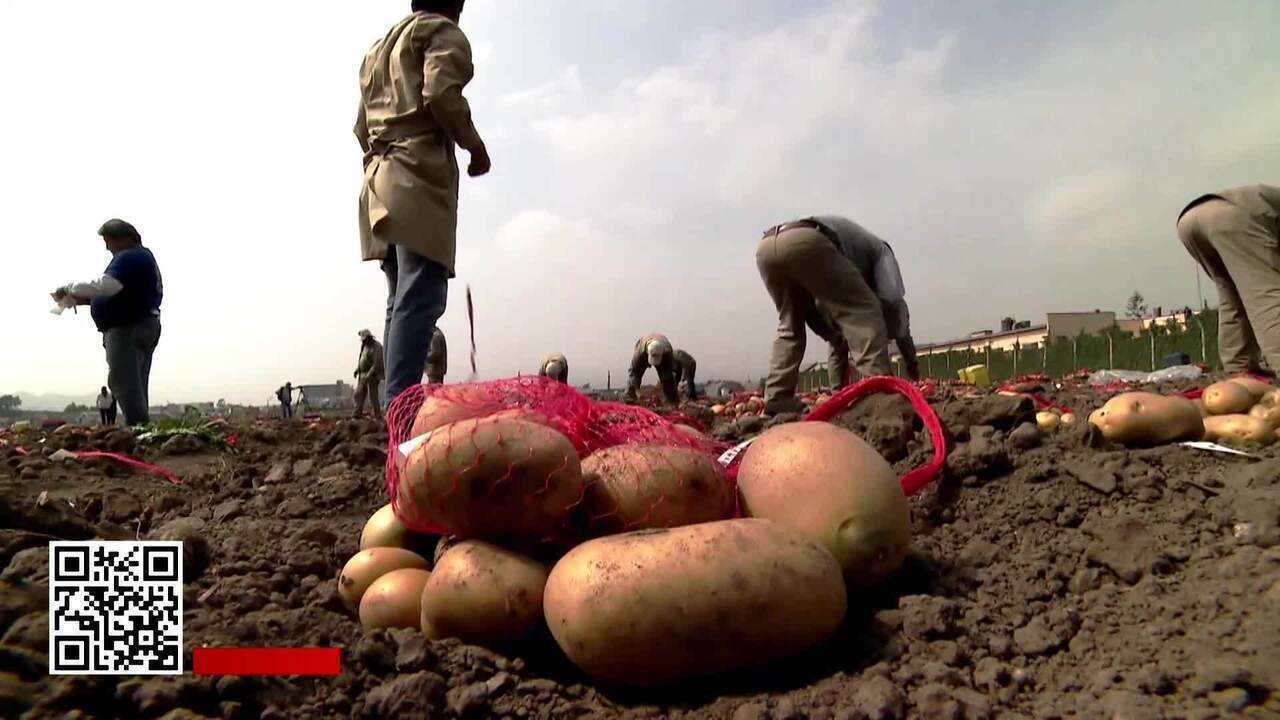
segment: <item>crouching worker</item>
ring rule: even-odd
[[[836,216],[817,216],[784,223],[766,230],[756,253],[758,270],[779,314],[779,324],[771,355],[769,375],[765,385],[766,414],[805,411],[796,394],[806,342],[806,327],[822,314],[830,317],[829,343],[837,336],[845,342],[852,357],[853,371],[859,377],[891,374],[888,346],[890,337],[884,307],[900,305],[905,295],[899,266],[889,245],[851,220]]]
[[[539,372],[539,376],[548,377],[563,384],[568,384],[568,369],[567,360],[563,354],[553,354],[546,357],[543,361]]]
[[[695,358],[684,350],[678,349],[673,354],[676,370],[677,389],[681,383],[686,386],[686,396],[688,400],[693,401],[697,399],[696,382],[695,378],[697,365]]]
[[[665,402],[672,405],[678,404],[679,400],[677,389],[676,368],[673,346],[665,336],[658,334],[649,334],[639,339],[635,346],[629,369],[629,379],[625,397],[627,402],[636,402],[643,377],[649,367],[654,368],[657,373]]]

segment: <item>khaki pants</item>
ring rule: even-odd
[[[1229,372],[1262,371],[1261,358],[1265,358],[1272,371],[1280,368],[1280,242],[1276,228],[1266,227],[1248,212],[1224,200],[1210,199],[1194,207],[1183,215],[1178,224],[1178,235],[1183,244],[1217,286],[1219,297],[1219,351],[1225,370]]]
[[[806,341],[806,326],[815,327],[822,324],[816,303],[821,303],[832,324],[852,352],[854,369],[862,376],[890,374],[887,334],[881,303],[853,263],[841,254],[833,242],[816,229],[796,228],[763,237],[757,251],[757,265],[762,279],[779,313],[779,324],[770,361],[770,373],[765,385],[766,403],[784,401],[795,397]]]
[[[355,395],[356,404],[355,415],[363,415],[366,402],[371,406],[374,416],[379,419],[383,418],[380,403],[380,394],[381,376],[361,376],[358,380]]]

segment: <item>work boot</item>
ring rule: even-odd
[[[772,416],[784,413],[793,413],[802,414],[806,412],[807,408],[804,403],[795,397],[788,397],[786,398],[776,398],[765,403],[764,412],[765,416]]]

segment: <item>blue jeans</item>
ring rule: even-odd
[[[150,317],[131,324],[109,328],[102,335],[109,370],[108,386],[124,413],[124,420],[127,427],[149,423],[149,379],[153,356],[161,334],[161,325],[158,317]]]
[[[383,392],[384,405],[408,388],[421,383],[435,325],[446,309],[449,272],[444,266],[399,246],[392,246],[381,266],[387,278],[388,294],[384,341],[386,376]]]

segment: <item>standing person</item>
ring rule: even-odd
[[[828,314],[833,334],[837,332],[853,353],[853,367],[860,376],[887,375],[891,371],[884,306],[899,306],[905,295],[900,270],[890,245],[847,218],[837,216],[814,216],[777,225],[766,230],[756,252],[758,270],[779,314],[779,325],[772,352],[769,376],[765,382],[766,414],[804,411],[804,404],[795,396],[806,343],[806,326],[821,324],[820,315]]]
[[[665,336],[658,334],[649,334],[640,338],[635,345],[629,369],[629,381],[625,396],[626,402],[637,402],[643,376],[649,367],[653,367],[657,373],[662,390],[664,399],[668,404],[675,405],[679,402],[676,379],[676,369],[673,346]]]
[[[1280,368],[1280,204],[1280,186],[1251,185],[1232,188],[1200,196],[1185,207],[1178,216],[1177,231],[1182,244],[1217,286],[1219,298],[1219,352],[1225,370],[1230,373],[1249,372],[1273,377]],[[1270,368],[1262,368],[1263,358]]]
[[[293,416],[293,396],[292,398],[293,388],[291,382],[287,382],[277,390],[276,395],[281,404],[281,419],[286,422],[290,420]]]
[[[374,338],[369,330],[365,329],[357,333],[361,340],[361,350],[355,375],[357,382],[355,393],[356,406],[352,416],[357,417],[363,416],[366,399],[371,406],[375,418],[382,419],[379,389],[384,375],[384,355],[383,346]]]
[[[100,417],[100,424],[106,426],[114,424],[112,416],[115,402],[107,387],[103,386],[97,399],[96,406],[99,411]]]
[[[692,401],[697,399],[697,394],[695,377],[697,364],[693,356],[681,349],[676,349],[673,354],[676,370],[677,386],[681,383],[686,383],[686,392],[688,400]]]
[[[150,249],[143,246],[140,234],[134,226],[120,219],[111,219],[102,225],[98,232],[112,258],[103,275],[95,281],[70,284],[57,289],[52,295],[58,302],[70,296],[78,305],[89,305],[95,325],[102,334],[108,369],[108,387],[123,409],[125,424],[131,427],[149,423],[149,380],[153,357],[161,335],[160,310],[163,297],[163,284],[159,267]]]
[[[455,276],[455,263],[459,176],[455,146],[470,152],[469,175],[476,178],[489,172],[491,162],[485,145],[472,122],[470,107],[462,92],[474,74],[470,44],[458,25],[465,0],[413,0],[410,15],[396,23],[366,54],[361,69],[361,100],[355,131],[364,152],[364,180],[359,206],[363,260],[381,260],[388,287],[387,311],[384,335],[386,358],[386,397],[390,399],[421,381],[434,328],[446,308],[448,280]]]
[[[425,373],[430,384],[443,384],[447,371],[447,359],[448,355],[446,338],[440,328],[436,327],[432,336],[427,356]]]
[[[548,377],[563,384],[568,384],[568,367],[567,360],[564,355],[558,353],[554,353],[547,356],[543,361],[539,371],[539,376]]]

